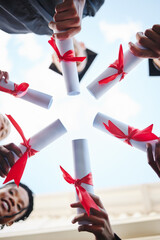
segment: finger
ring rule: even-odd
[[[5,83],[6,82],[7,83],[9,79],[9,75],[8,72],[4,72]]]
[[[156,25],[153,25],[152,29],[158,34],[160,34],[160,25],[158,24],[154,24]]]
[[[75,7],[73,0],[65,0],[64,2],[57,5],[55,9],[55,12],[62,12],[72,8],[76,8]]]
[[[143,33],[139,32],[136,34],[136,37],[139,44],[148,49],[153,51],[153,57],[154,57],[158,58],[160,55],[160,49],[159,44],[146,37]]]
[[[6,159],[1,155],[0,156],[0,168],[2,172],[5,176],[8,174],[10,168],[9,164],[8,164]]]
[[[157,58],[158,55],[151,50],[149,49],[142,49],[137,46],[131,42],[128,43],[131,53],[132,52],[135,56],[143,58]]]
[[[152,151],[152,145],[148,143],[146,146],[147,148],[147,155],[148,163],[157,174],[160,178],[160,172],[157,166],[155,161],[154,160],[153,154]]]
[[[77,17],[67,20],[59,22],[52,22],[52,29],[55,30],[62,31],[70,29],[74,28],[73,29],[80,26],[80,19],[77,15]]]
[[[1,169],[1,165],[0,168],[0,175],[2,178],[6,177],[6,176]]]
[[[155,151],[155,161],[157,166],[159,170],[160,173],[160,142],[159,140],[156,144]]]
[[[76,9],[74,8],[69,9],[68,11],[57,13],[55,13],[54,18],[55,21],[58,22],[70,19],[78,16],[77,13]]]
[[[0,71],[0,80],[3,78],[4,72],[2,71]]]
[[[158,34],[154,31],[151,29],[147,29],[144,34],[146,35],[144,36],[146,36],[150,39],[158,44],[160,44],[160,34]]]
[[[89,216],[85,213],[81,213],[83,214],[80,214],[76,216],[75,217],[72,221],[73,224],[80,221],[87,221],[91,224],[99,225],[101,226],[105,226],[106,224],[106,220],[101,217],[99,217],[92,215]]]
[[[4,147],[11,151],[13,151],[18,157],[22,157],[22,155],[23,155],[21,150],[18,146],[13,143],[9,143],[11,144],[4,145]]]
[[[70,204],[71,207],[74,208],[83,208],[82,204],[79,202],[74,203]]]
[[[85,231],[90,232],[96,235],[97,234],[102,234],[104,230],[103,227],[97,226],[93,225],[95,226],[89,225],[82,225],[78,227],[78,231],[80,232]]]
[[[72,37],[78,33],[78,31],[79,33],[81,29],[80,25],[79,27],[73,28],[70,29],[64,32],[54,34],[55,37],[60,40],[64,40]]]
[[[1,158],[1,162],[2,164],[4,160],[4,165],[6,161],[5,158],[7,159],[8,163],[10,166],[11,168],[13,166],[15,162],[13,153],[4,146],[1,146],[0,149],[1,156],[4,158]]]

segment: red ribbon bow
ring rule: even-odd
[[[109,67],[114,68],[118,70],[118,73],[114,74],[99,81],[99,84],[106,84],[112,81],[118,76],[122,74],[120,81],[122,80],[127,73],[124,72],[124,58],[122,44],[121,44],[119,49],[119,53],[118,60],[116,60],[113,64],[109,65]]]
[[[0,91],[8,93],[16,97],[21,97],[25,95],[26,94],[28,90],[29,84],[24,82],[25,83],[22,83],[19,85],[15,83],[14,84],[14,90],[7,89],[1,86],[0,87]]]
[[[74,55],[74,51],[72,50],[70,50],[65,53],[64,54],[63,56],[61,55],[56,44],[54,39],[51,37],[51,38],[48,42],[53,48],[55,51],[59,60],[59,62],[64,61],[70,62],[68,61],[75,62],[81,62],[85,59],[87,58],[85,57],[75,57]]]
[[[103,124],[108,131],[116,137],[121,139],[125,139],[124,143],[125,142],[130,145],[132,146],[132,143],[131,145],[130,140],[141,141],[149,141],[159,139],[156,135],[152,133],[153,125],[153,124],[142,130],[136,129],[130,126],[128,126],[128,135],[124,134],[120,129],[109,120],[108,123],[108,127],[103,121]]]
[[[99,208],[93,200],[88,193],[81,185],[83,183],[91,185],[93,185],[92,178],[92,173],[90,173],[84,177],[80,179],[74,179],[60,166],[61,171],[63,172],[63,176],[66,181],[70,184],[74,184],[74,185],[76,189],[77,194],[82,205],[86,211],[88,216],[90,215],[90,208],[93,208],[99,211]]]
[[[26,139],[22,130],[18,124],[12,117],[11,115],[6,115],[9,119],[18,132],[22,138],[23,139],[23,143],[20,144],[24,145],[27,148],[23,155],[17,161],[12,167],[9,172],[4,182],[2,183],[4,184],[12,180],[14,180],[15,183],[18,187],[20,182],[20,181],[26,165],[28,157],[35,155],[38,151],[34,150],[29,143],[30,139]]]

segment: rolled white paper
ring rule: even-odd
[[[65,80],[67,90],[67,94],[70,95],[77,95],[80,93],[79,80],[77,69],[77,67],[76,62],[71,62],[61,61],[62,72]],[[67,52],[67,51],[72,50],[74,51],[73,40],[70,38],[71,39],[61,40],[56,39],[56,43],[58,47],[59,51],[61,55],[65,55],[63,54]]]
[[[88,146],[88,141],[85,139],[77,139],[72,141],[73,156],[74,162],[75,178],[78,179],[80,179],[84,177],[90,173],[91,171],[90,160]],[[94,186],[83,183],[82,182],[82,187],[84,187],[86,191],[90,193],[94,193],[93,187]],[[86,212],[85,211],[85,210],[81,208],[78,208],[77,211],[78,214]],[[78,197],[77,195],[77,200],[79,201]],[[79,223],[82,224],[82,222]],[[84,225],[84,222],[83,223]]]
[[[51,143],[56,140],[68,131],[66,129],[59,119],[58,119],[52,123],[33,136],[30,139],[29,144],[31,145],[32,149],[37,150],[35,151],[40,151]],[[23,154],[26,150],[26,147],[21,144],[19,146]],[[18,158],[14,153],[15,159],[16,162],[18,159]]]
[[[122,74],[118,75],[114,80],[109,82],[106,84],[99,84],[99,81],[112,75],[117,73],[117,69],[109,67],[101,74],[91,83],[87,86],[87,88],[92,95],[97,99],[98,99],[104,94],[112,87],[117,83],[120,81]],[[142,58],[134,56],[130,50],[127,50],[124,54],[124,72],[127,73],[128,73],[141,62],[144,58]],[[137,44],[140,48],[144,49],[143,47]],[[124,78],[122,81],[125,80]]]
[[[51,106],[53,101],[53,97],[47,94],[34,90],[30,88],[29,87],[27,93],[23,96],[19,98],[22,99],[37,105],[44,108],[49,109]],[[0,82],[0,86],[4,87],[5,88],[13,91],[15,89],[14,86],[14,82],[10,81],[9,80],[7,84],[4,80],[3,78]]]
[[[108,134],[113,136],[114,138],[114,135],[109,132],[105,127],[103,124],[104,122],[107,126],[109,120],[119,128],[124,134],[128,135],[128,125],[119,121],[116,120],[108,116],[101,113],[97,113],[97,114],[94,119],[93,126],[98,129]],[[155,148],[155,142],[156,144],[157,140],[147,141],[142,142],[140,141],[136,141],[131,139],[130,142],[132,146],[137,148],[143,151],[146,151],[146,143],[151,143],[153,147],[153,152]],[[126,140],[124,139],[116,138],[122,141]]]

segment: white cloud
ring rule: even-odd
[[[99,27],[100,25],[100,30],[101,30],[105,37],[108,42],[113,42],[117,40],[122,40],[120,41],[126,42],[130,41],[133,36],[135,37],[135,36],[138,31],[142,31],[142,27],[140,23],[133,22],[129,22],[124,24],[110,24],[105,21],[101,21]]]
[[[19,45],[18,51],[19,55],[20,55],[27,58],[32,61],[34,61],[38,59],[42,56],[43,52],[43,48],[42,47],[38,42],[36,38],[37,37],[32,34],[29,34],[25,35],[20,35],[16,36],[16,40],[18,45]]]
[[[120,92],[120,91],[117,86],[108,91],[108,92],[99,103],[99,111],[106,112],[106,114],[114,118],[123,122],[128,122],[131,117],[133,117],[139,113],[141,108],[140,104],[134,101],[128,94]]]

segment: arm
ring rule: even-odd
[[[84,6],[85,4],[85,0],[75,0],[77,1],[71,0],[64,0],[63,3],[57,5],[55,11],[56,12],[53,18],[55,21],[53,22],[52,20],[49,24],[49,26],[52,30],[56,31],[63,31],[59,33],[54,33],[53,36],[60,40],[63,40],[71,37],[80,32],[81,28],[81,21],[83,13]]]
[[[147,153],[148,163],[159,177],[160,177],[160,140],[156,143],[155,148],[155,152],[153,155],[152,145],[148,143],[147,146]]]
[[[8,173],[10,169],[14,164],[15,163],[15,159],[13,153],[13,152],[19,157],[23,156],[22,155],[22,153],[20,149],[15,144],[11,143],[6,145],[0,146],[0,176],[4,178]]]
[[[85,213],[80,214],[75,217],[72,221],[73,224],[80,221],[87,221],[91,224],[85,225],[81,225],[78,227],[78,231],[80,232],[82,231],[86,231],[94,234],[96,240],[120,240],[117,235],[115,235],[110,224],[109,218],[107,212],[106,212],[100,199],[96,196],[92,194],[90,194],[90,195],[98,206],[99,206],[100,210],[101,211],[98,211],[94,209],[91,210],[92,214],[89,216]],[[77,207],[83,208],[80,202],[78,202],[71,204],[72,209],[73,208],[79,208]]]
[[[158,24],[154,25],[153,26],[151,29],[144,30],[146,31],[144,33],[140,32],[139,32],[136,34],[137,42],[145,48],[147,49],[141,49],[131,42],[129,42],[129,47],[132,53],[136,56],[144,58],[160,58],[160,25]]]

